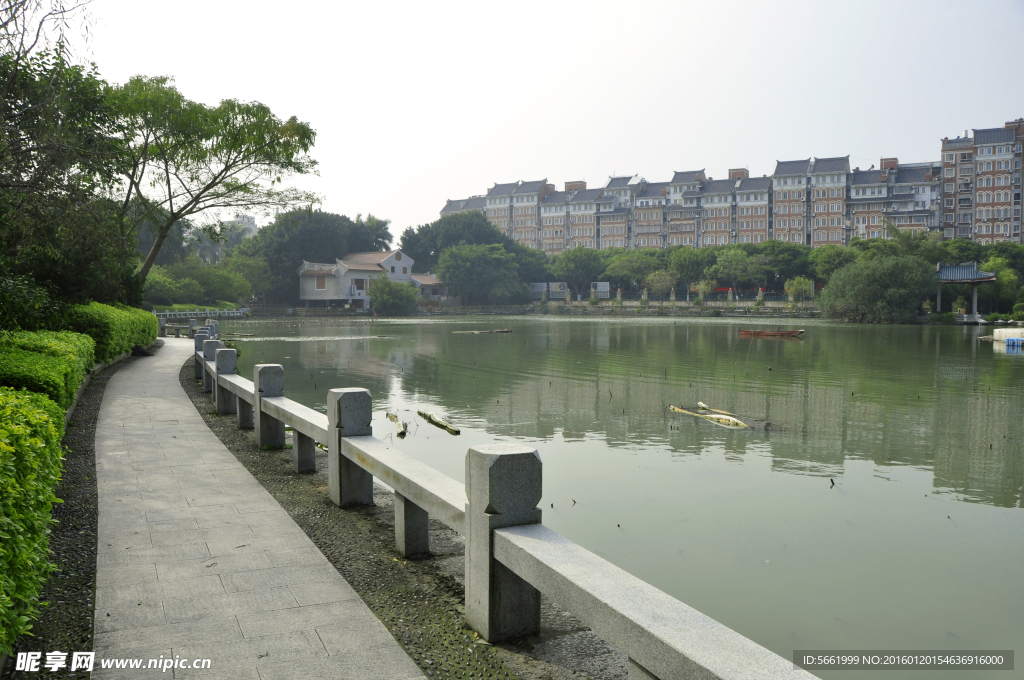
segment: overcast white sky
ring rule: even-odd
[[[886,155],[911,163],[939,158],[939,139],[1023,116],[1024,6],[1020,0],[961,2],[922,1],[628,2],[266,2],[93,0],[91,43],[79,54],[95,61],[106,80],[119,83],[136,74],[173,76],[184,96],[213,105],[225,98],[262,101],[281,117],[297,116],[315,127],[320,176],[299,184],[324,196],[323,209],[350,215],[369,213],[392,220],[391,233],[436,219],[446,200],[482,194],[494,183],[546,178],[560,189],[565,181],[585,179],[590,187],[602,186],[610,174],[640,174],[652,182],[670,179],[672,171],[705,168],[711,177],[724,178],[729,167],[748,167],[752,176],[772,173],[775,160],[851,155],[851,165],[866,168]]]

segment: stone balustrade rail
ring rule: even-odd
[[[284,368],[277,364],[257,364],[251,381],[236,375],[237,350],[222,347],[215,325],[195,329],[195,375],[214,396],[217,413],[235,414],[238,427],[255,429],[257,445],[273,450],[285,447],[285,427],[293,430],[292,458],[295,471],[314,471],[316,442],[328,449],[329,499],[340,507],[372,504],[374,476],[394,489],[396,547],[406,557],[429,554],[428,519],[433,516],[466,538],[465,611],[466,622],[488,643],[539,632],[541,592],[579,619],[610,644],[629,656],[629,679],[718,678],[724,680],[806,679],[816,676],[543,526],[541,522],[542,466],[538,451],[528,446],[507,443],[473,447],[467,452],[465,486],[371,436],[372,403],[369,391],[361,388],[332,389],[328,393],[326,415],[284,397]]]

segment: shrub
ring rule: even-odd
[[[72,362],[64,358],[24,350],[13,346],[0,347],[0,385],[13,388],[18,388],[44,394],[65,409],[69,406],[77,389],[73,379],[77,371]]]
[[[56,404],[42,395],[0,387],[0,537],[0,617],[0,654],[10,654],[15,640],[30,630],[32,620],[38,615],[40,590],[53,568],[48,561],[52,504],[62,502],[53,494],[62,470],[60,442],[63,432],[63,414]]]
[[[1019,313],[1024,313],[1024,302],[1020,303],[1018,303],[1013,306],[1012,311],[1012,312],[1016,314]]]
[[[952,312],[945,312],[943,313],[936,313],[931,316],[932,321],[935,323],[939,323],[949,325],[954,324],[956,319],[956,314]]]
[[[934,291],[934,268],[921,258],[909,257],[878,257],[848,265],[834,272],[819,299],[819,306],[825,317],[864,323],[908,323],[915,320],[921,303]]]
[[[124,306],[113,307],[93,302],[87,305],[75,305],[69,313],[69,325],[73,330],[88,335],[94,339],[96,344],[95,352],[97,362],[108,362],[137,345],[149,345],[156,339],[158,332],[158,321],[154,315],[143,310]]]
[[[62,328],[66,322],[67,304],[52,294],[49,288],[36,284],[31,278],[24,276],[1,276],[0,281],[0,328],[9,330],[20,329],[29,330]]]
[[[985,319],[990,322],[1003,321],[1009,321],[1012,317],[1008,314],[993,313],[986,316]]]
[[[389,316],[408,316],[416,311],[418,294],[417,290],[412,284],[394,281],[385,276],[378,276],[371,279],[369,285],[369,293],[373,310],[377,313]]]
[[[599,305],[601,300],[597,297],[596,293],[592,292],[590,298],[589,296],[588,303],[591,305]]]
[[[67,382],[68,397],[72,400],[82,382],[95,365],[95,341],[87,335],[65,331],[59,332],[48,331],[30,332],[21,332],[7,333],[0,337],[0,352],[7,347],[13,347],[23,350],[65,359],[71,364],[72,370]],[[28,385],[18,385],[34,391],[40,391]]]

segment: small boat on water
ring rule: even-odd
[[[761,330],[745,329],[739,328],[739,336],[750,337],[788,337],[786,338],[796,337],[804,333],[804,329],[796,330],[777,330],[773,331],[769,330]]]

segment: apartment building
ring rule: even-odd
[[[888,175],[891,179],[891,192],[889,198],[889,221],[901,230],[915,232],[938,231],[940,227],[940,211],[941,190],[940,183],[941,167],[939,163],[900,164],[896,158],[891,159],[882,159],[882,167],[888,171]]]
[[[770,223],[772,213],[771,190],[772,179],[767,177],[751,178],[745,176],[740,180],[736,190],[736,243],[761,243],[768,240]]]
[[[485,215],[490,223],[506,235],[511,236],[512,197],[520,182],[503,184],[496,184],[485,194]]]
[[[569,237],[571,247],[580,247],[595,248],[599,247],[598,239],[597,200],[602,197],[603,189],[587,189],[584,183],[581,189],[575,190],[569,202]]]
[[[885,237],[884,223],[886,202],[889,190],[888,171],[871,169],[864,171],[857,168],[850,174],[850,188],[848,201],[853,227],[853,236],[863,238]]]
[[[645,181],[635,197],[635,205],[633,211],[634,232],[633,237],[633,246],[639,248],[661,248],[666,245],[665,234],[665,224],[666,206],[668,199],[669,182],[649,183]]]
[[[486,205],[487,198],[481,196],[474,196],[469,198],[456,200],[448,199],[445,206],[441,211],[441,216],[467,212],[478,211],[487,214]]]
[[[542,199],[554,190],[554,185],[550,184],[545,179],[540,181],[520,182],[511,195],[511,215],[510,236],[516,241],[528,247],[540,248],[542,246],[540,206]]]
[[[667,193],[666,239],[669,246],[682,245],[699,246],[702,220],[702,192],[707,179],[704,169],[693,171],[675,171],[669,185]]]
[[[847,188],[850,171],[849,156],[841,157],[814,159],[810,171],[810,188],[812,204],[811,245],[818,246],[827,243],[842,244],[848,241],[846,232],[849,224],[846,206]]]
[[[809,177],[812,160],[808,158],[803,160],[785,161],[777,161],[776,167],[771,178],[774,197],[773,234],[775,239],[800,244],[808,243],[809,209]]]
[[[548,255],[555,255],[563,251],[567,246],[570,221],[570,201],[576,191],[570,190],[569,186],[576,183],[566,183],[566,191],[561,192],[553,191],[544,196],[540,204],[541,226],[541,246]]]
[[[704,185],[702,193],[702,246],[723,245],[735,242],[735,191],[738,184],[743,180],[735,179],[717,180],[709,179]]]

